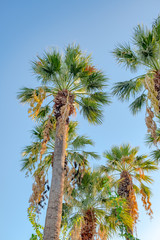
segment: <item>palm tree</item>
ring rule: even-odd
[[[106,84],[106,78],[103,73],[94,67],[91,62],[91,57],[84,55],[78,46],[69,46],[65,49],[65,55],[63,56],[55,50],[51,52],[45,52],[42,58],[40,57],[33,62],[33,70],[37,77],[41,82],[41,86],[35,89],[29,88],[23,88],[18,95],[18,97],[22,103],[29,103],[30,107],[29,112],[31,117],[36,118],[39,114],[43,115],[44,110],[49,112],[49,106],[52,106],[45,129],[43,133],[43,141],[41,154],[45,153],[46,144],[49,139],[49,132],[52,127],[51,119],[54,114],[56,121],[56,128],[55,145],[51,187],[47,212],[44,231],[44,240],[59,239],[60,228],[61,224],[62,204],[64,184],[64,172],[65,152],[67,137],[69,118],[74,113],[76,108],[80,108],[80,111],[83,115],[91,123],[98,124],[102,122],[102,106],[109,103],[107,94],[103,91]],[[45,99],[47,102],[46,106],[41,107],[42,103]]]
[[[90,240],[97,239],[101,239],[105,240],[112,235],[117,231],[122,222],[127,226],[131,226],[132,220],[128,214],[126,209],[126,203],[116,196],[111,193],[110,182],[109,178],[101,175],[98,171],[91,172],[89,169],[85,174],[80,185],[79,185],[72,191],[72,195],[67,197],[67,201],[63,204],[63,208],[62,233],[62,239],[64,240],[66,236],[68,238],[71,240]],[[125,206],[120,212],[121,222],[118,218],[118,206]]]
[[[129,145],[123,145],[119,147],[117,146],[112,147],[110,151],[105,151],[104,156],[107,160],[106,166],[102,166],[101,169],[102,172],[106,173],[106,175],[112,174],[111,176],[115,178],[115,187],[116,185],[118,195],[127,200],[129,209],[129,213],[133,220],[134,225],[133,223],[132,227],[128,228],[128,232],[133,235],[133,228],[138,218],[138,207],[136,199],[136,194],[141,194],[142,198],[141,199],[145,208],[150,216],[152,213],[150,199],[151,192],[149,187],[145,183],[152,183],[152,178],[145,173],[147,173],[158,169],[156,164],[154,161],[147,159],[147,155],[137,155],[138,151],[138,147],[133,148]]]
[[[132,40],[133,46],[127,43],[123,44],[119,44],[114,50],[113,53],[118,63],[123,65],[128,68],[132,71],[137,71],[139,67],[145,68],[145,73],[141,75],[127,81],[121,82],[117,82],[113,88],[113,94],[118,96],[121,101],[128,100],[132,97],[135,99],[129,106],[132,113],[135,114],[142,109],[143,106],[146,105],[146,124],[148,128],[148,132],[151,133],[153,138],[155,138],[156,124],[154,120],[153,121],[154,116],[158,116],[160,111],[160,17],[158,17],[153,24],[152,29],[150,30],[142,25],[142,26],[138,25],[134,30]]]

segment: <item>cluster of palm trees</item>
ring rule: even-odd
[[[30,239],[56,240],[63,239],[79,240],[108,239],[118,232],[123,237],[127,239],[134,239],[134,227],[138,219],[138,206],[136,198],[140,194],[144,206],[148,214],[152,215],[150,198],[151,192],[149,185],[153,180],[148,174],[158,169],[158,163],[160,156],[158,145],[160,138],[160,131],[157,126],[159,117],[160,101],[160,18],[158,17],[150,30],[143,26],[138,25],[134,30],[132,46],[128,44],[118,45],[113,52],[118,62],[124,65],[132,71],[136,71],[139,66],[145,68],[146,73],[128,81],[116,83],[113,87],[112,95],[117,95],[121,101],[128,100],[132,97],[136,98],[130,105],[131,112],[135,114],[146,105],[146,123],[148,131],[147,142],[155,146],[156,150],[152,152],[150,160],[147,155],[138,155],[138,147],[132,148],[129,144],[112,147],[110,151],[106,150],[103,155],[106,160],[106,165],[92,171],[89,165],[91,159],[100,159],[99,155],[93,151],[88,151],[94,144],[90,137],[78,135],[77,128],[78,122],[71,121],[70,117],[78,111],[92,124],[101,124],[103,120],[103,106],[110,104],[110,97],[107,92],[107,79],[103,73],[93,66],[91,56],[82,52],[78,45],[67,45],[64,55],[54,49],[50,52],[45,52],[42,57],[38,57],[32,64],[33,70],[40,84],[37,88],[22,88],[18,95],[19,102],[30,104],[28,114],[36,121],[36,126],[32,131],[33,142],[23,150],[22,169],[33,177],[32,194],[29,201],[28,216],[36,232]],[[36,222],[36,215],[40,213],[46,204],[48,204],[43,234],[40,230],[42,227]],[[48,179],[50,175],[49,170],[52,170],[51,185]]]

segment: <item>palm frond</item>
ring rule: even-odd
[[[86,118],[90,123],[95,124],[102,124],[103,117],[102,108],[101,110],[101,105],[97,103],[97,102],[90,98],[86,97],[87,98],[82,98],[81,102],[78,102],[81,107],[80,113],[81,112],[83,114],[84,118]]]
[[[140,188],[135,184],[133,184],[133,188],[136,194],[140,194]]]
[[[146,134],[145,139],[145,144],[146,142],[147,146],[152,147],[153,145],[154,140],[155,140],[150,134]]]
[[[106,104],[110,104],[111,103],[110,98],[107,94],[106,92],[96,92],[91,94],[90,93],[90,98],[97,102],[97,103]]]
[[[37,157],[32,157],[31,159],[29,158],[23,158],[21,161],[21,171],[25,171],[31,169],[33,166],[37,161],[38,160]]]
[[[37,116],[37,119],[44,119],[48,114],[49,116],[49,113],[51,109],[48,105],[41,107]]]
[[[87,66],[90,62],[90,56],[86,56],[86,54],[82,53],[82,52],[79,45],[71,44],[70,46],[69,44],[65,50],[65,57],[64,61],[67,66],[70,73],[75,77],[80,74],[82,74],[83,71]]]
[[[108,79],[102,72],[97,70],[97,71],[94,72],[83,79],[82,80],[83,85],[87,88],[87,91],[91,92],[98,91],[102,91],[103,88],[107,86],[107,83]]]
[[[152,29],[153,33],[156,38],[156,41],[160,41],[160,14],[154,21],[152,25]]]
[[[86,151],[83,151],[84,156],[89,157],[90,157],[96,160],[100,159],[100,155],[95,152],[91,151],[93,152]]]
[[[141,109],[145,106],[147,98],[146,94],[142,93],[144,94],[142,94],[138,97],[129,105],[130,110],[134,116],[136,114],[140,111],[141,111]]]
[[[141,183],[143,181],[150,184],[154,181],[153,180],[150,176],[145,175],[147,174],[143,175],[136,173],[135,175],[134,173],[134,178]]]
[[[160,159],[160,150],[158,149],[153,151],[152,150],[151,154],[150,154],[152,159],[157,163],[159,163]]]
[[[150,171],[148,172],[158,170],[157,164],[153,161],[148,159],[143,162],[139,164],[139,167],[143,170],[147,172]]]
[[[133,37],[134,43],[137,47],[137,54],[138,54],[140,59],[145,63],[157,68],[157,67],[153,61],[157,56],[158,45],[153,33],[143,26],[138,25],[134,30],[134,34]]]
[[[37,97],[40,93],[40,92],[39,88],[34,89],[32,88],[31,88],[24,87],[20,89],[20,92],[18,92],[17,97],[19,99],[21,103],[30,103],[34,98],[34,93],[36,93]],[[45,92],[46,93],[51,93],[52,91],[52,89],[48,87],[44,86],[40,86],[40,88],[42,88]]]
[[[133,50],[132,50],[130,45],[125,43],[124,45],[120,44],[114,49],[113,54],[119,64],[123,64],[126,68],[130,68],[131,71],[133,71],[137,70],[137,66],[139,65],[139,61],[137,57],[137,56]]]
[[[144,75],[140,75],[142,76],[139,76],[134,79],[128,80],[130,81],[119,82],[115,83],[114,87],[112,89],[112,93],[117,96],[118,96],[118,97],[121,101],[128,100],[129,100],[130,96],[135,97],[137,93],[138,93],[143,89],[143,85],[141,80],[144,79]]]
[[[71,143],[71,144],[73,148],[73,149],[77,150],[75,149],[81,149],[85,147],[87,146],[85,145],[89,145],[93,146],[94,144],[92,140],[87,137],[82,135],[83,136],[77,136]]]
[[[69,122],[68,137],[68,142],[72,141],[77,135],[78,122],[76,121],[71,121]]]
[[[140,188],[142,189],[146,196],[150,197],[152,194],[152,193],[149,187],[145,185],[142,183],[141,184]]]
[[[35,89],[31,88],[23,87],[25,88],[21,88],[20,91],[19,93],[18,91],[17,97],[20,101],[22,103],[30,102],[33,98],[34,90]]]
[[[34,155],[36,155],[39,151],[41,148],[41,142],[33,142],[32,144],[27,146],[23,149],[22,154],[23,156],[27,156],[31,154]]]
[[[33,70],[37,77],[37,79],[41,80],[43,84],[49,81],[54,81],[53,76],[60,72],[61,68],[61,61],[62,61],[60,53],[54,49],[52,52],[45,52],[42,58],[38,56],[36,60],[32,62],[32,66]]]

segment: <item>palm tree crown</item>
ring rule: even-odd
[[[96,238],[105,240],[118,230],[118,228],[122,222],[126,225],[130,227],[132,220],[128,214],[126,209],[126,204],[118,197],[111,193],[110,182],[107,176],[101,176],[100,172],[87,170],[89,171],[84,174],[81,184],[78,184],[72,192],[72,196],[67,196],[67,201],[63,205],[63,213],[62,228],[63,240],[65,236],[70,236],[69,239],[78,240],[80,239],[85,240],[91,240]],[[118,206],[125,206],[119,214],[121,218],[121,222],[119,221],[118,216]]]
[[[144,68],[146,72],[143,74],[132,79],[128,81],[120,82],[116,83],[113,89],[113,94],[117,95],[121,101],[128,100],[131,96],[136,99],[130,104],[130,109],[133,114],[135,114],[142,109],[145,104],[147,108],[146,115],[146,123],[148,130],[154,138],[155,136],[156,125],[153,119],[154,116],[158,116],[160,111],[160,17],[158,17],[153,24],[152,29],[150,30],[143,26],[138,25],[134,30],[132,39],[133,47],[129,44],[120,44],[114,49],[113,53],[118,63],[123,65],[128,68],[132,71],[137,71],[139,66],[140,67]]]
[[[138,147],[132,149],[130,145],[123,145],[119,147],[118,146],[112,147],[110,151],[105,151],[104,156],[107,160],[106,166],[101,167],[102,172],[104,172],[108,175],[113,175],[113,181],[118,188],[118,194],[127,200],[130,208],[130,213],[136,223],[138,216],[138,208],[135,194],[141,194],[142,198],[143,204],[146,210],[149,211],[149,215],[153,214],[152,213],[150,199],[151,192],[149,188],[145,183],[152,183],[152,179],[147,173],[158,169],[156,163],[149,159],[148,160],[146,155],[137,155],[138,151]]]
[[[45,52],[42,58],[39,56],[37,60],[33,61],[32,67],[35,74],[42,85],[35,89],[29,88],[22,88],[18,95],[18,99],[23,103],[29,103],[30,107],[29,112],[31,117],[39,117],[47,112],[48,114],[50,110],[50,105],[57,101],[55,98],[59,92],[62,98],[65,94],[67,99],[72,98],[72,101],[75,108],[80,108],[83,115],[86,118],[92,123],[101,123],[102,119],[102,104],[109,104],[109,99],[107,95],[103,90],[106,85],[106,78],[102,72],[98,70],[92,65],[92,61],[91,57],[86,55],[81,51],[79,46],[69,45],[65,50],[65,55],[61,55],[58,51],[54,50],[51,52]],[[41,106],[45,99],[48,99],[47,105]],[[55,116],[58,109],[59,108],[55,108],[54,110]],[[62,105],[65,104],[61,102]]]

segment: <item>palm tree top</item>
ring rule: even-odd
[[[119,226],[121,223],[117,217],[118,211],[119,206],[122,212],[120,212],[121,221],[128,226],[131,225],[132,221],[126,210],[126,203],[122,199],[118,198],[115,194],[111,194],[110,180],[107,176],[103,176],[99,171],[95,171],[91,172],[89,168],[88,171],[84,175],[81,184],[76,187],[73,191],[71,198],[69,195],[69,202],[63,204],[63,215],[62,226],[63,240],[65,233],[67,236],[70,232],[72,237],[73,233],[79,234],[81,229],[80,229],[84,221],[84,219],[87,214],[91,214],[93,216],[92,220],[95,221],[96,227],[96,233],[95,235],[99,237],[103,235],[104,239],[107,239],[113,235],[117,231]],[[125,206],[124,210],[121,206]],[[75,239],[74,236],[70,239]]]
[[[145,104],[151,106],[154,110],[156,116],[159,114],[160,106],[158,94],[159,90],[159,83],[157,82],[159,78],[160,64],[160,16],[154,21],[151,29],[149,29],[143,25],[138,25],[134,28],[133,33],[131,40],[131,44],[127,43],[122,44],[118,44],[116,48],[113,50],[113,54],[117,62],[133,72],[137,72],[139,67],[144,69],[144,74],[137,76],[132,79],[128,81],[118,82],[114,85],[113,90],[113,94],[118,96],[121,101],[128,100],[132,97],[135,99],[129,106],[132,113],[135,114],[140,111]]]
[[[145,172],[157,170],[157,166],[155,162],[149,159],[147,155],[137,155],[138,151],[139,151],[139,147],[135,147],[133,148],[128,144],[124,144],[120,146],[113,146],[110,151],[108,151],[106,150],[103,155],[107,160],[107,167],[106,169],[108,172],[109,173],[115,170],[116,171],[121,173],[123,171],[128,171],[129,173],[134,175],[136,171],[136,173],[140,171],[140,169]]]
[[[116,146],[112,147],[110,151],[105,151],[104,156],[107,160],[106,165],[100,168],[102,172],[106,175],[110,175],[112,184],[116,189],[119,195],[127,200],[129,205],[131,215],[134,221],[133,227],[129,230],[133,231],[134,224],[136,224],[138,217],[138,207],[136,199],[136,195],[141,195],[141,199],[145,208],[145,209],[150,216],[152,215],[151,205],[150,198],[151,194],[151,190],[148,185],[152,183],[153,179],[147,174],[158,169],[158,167],[155,161],[149,159],[147,155],[138,155],[139,148],[137,147],[132,148],[129,144],[124,144],[120,146]]]
[[[159,31],[160,33],[160,17],[158,17],[153,24],[151,30],[146,27],[143,25],[137,25],[133,30],[133,34],[131,40],[132,44],[126,43],[122,44],[118,44],[116,48],[114,49],[113,53],[116,59],[119,64],[123,64],[126,68],[129,68],[132,72],[137,71],[139,66],[145,66],[149,71],[158,70],[160,69],[160,48],[159,44],[160,38]]]
[[[97,69],[93,66],[91,56],[86,54],[81,51],[79,45],[68,45],[65,50],[64,55],[54,49],[49,52],[44,52],[43,56],[38,58],[32,62],[33,71],[41,85],[35,89],[23,87],[18,94],[18,98],[21,103],[29,103],[30,107],[29,112],[33,112],[32,116],[37,118],[41,113],[45,111],[49,112],[49,108],[58,93],[66,91],[69,95],[73,95],[75,108],[80,108],[80,112],[92,123],[101,123],[103,114],[102,113],[102,104],[109,104],[109,98],[107,94],[104,90],[107,85],[107,79],[103,72]],[[49,101],[45,106],[41,106],[45,99],[49,99],[51,100],[50,104]]]

